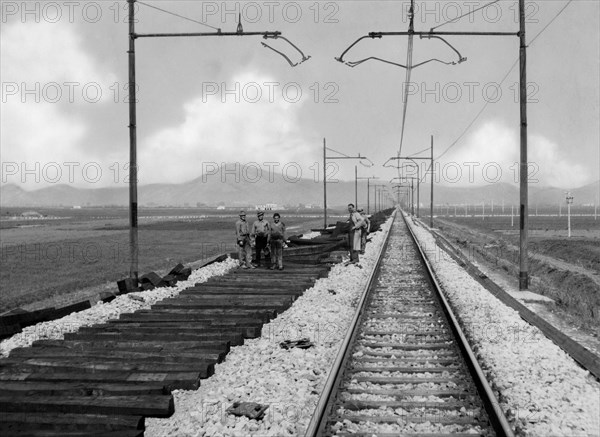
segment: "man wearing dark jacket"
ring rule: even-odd
[[[236,239],[238,251],[239,267],[245,269],[250,268],[254,268],[251,263],[252,254],[251,253],[251,249],[250,228],[249,224],[246,220],[246,211],[240,210],[239,219],[235,224],[236,232]]]
[[[264,220],[264,211],[257,211],[257,220],[253,223],[252,228],[251,234],[255,239],[255,252],[256,250],[255,262],[257,266],[261,266],[261,256],[262,250],[267,247],[269,232],[270,234],[270,226],[269,222]]]

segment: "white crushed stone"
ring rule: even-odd
[[[437,278],[452,306],[502,407],[518,436],[600,436],[600,383],[587,371],[581,368],[571,357],[543,335],[539,329],[525,322],[516,311],[506,306],[488,292],[436,245],[435,240],[427,230],[413,224],[412,228],[424,248],[428,253]]]
[[[167,419],[146,418],[146,436],[295,436],[304,434],[355,310],[361,293],[364,289],[383,239],[384,231],[374,233],[372,239],[360,261],[363,269],[352,266],[335,265],[331,270],[328,277],[317,280],[314,286],[309,289],[286,311],[264,326],[261,338],[246,340],[244,345],[232,348],[225,361],[215,366],[215,374],[202,382],[200,388],[195,391],[177,390],[173,392],[175,403],[175,414]],[[264,418],[258,421],[228,415],[225,410],[235,401],[256,402],[269,405]],[[307,336],[315,344],[314,348],[285,350],[279,347],[280,341],[300,339]],[[382,228],[389,229],[391,219]]]
[[[312,239],[321,236],[321,234],[322,233],[313,231],[313,232],[306,233],[301,235],[300,239]]]
[[[62,318],[37,324],[23,329],[22,332],[0,342],[0,357],[6,357],[13,348],[30,346],[35,340],[52,339],[63,339],[65,333],[75,332],[81,327],[103,323],[110,319],[117,319],[121,313],[130,313],[143,309],[148,309],[157,302],[177,295],[182,291],[198,283],[207,281],[210,277],[223,275],[238,265],[237,260],[228,258],[221,262],[212,264],[194,271],[186,281],[180,281],[173,287],[164,287],[146,291],[136,292],[118,296],[110,302],[106,303],[100,301],[90,308],[80,312],[73,313]]]

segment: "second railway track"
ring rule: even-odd
[[[485,379],[427,265],[406,224],[399,215],[393,227],[377,273],[374,278],[355,328],[347,337],[347,347],[338,369],[334,369],[306,435],[338,435],[391,436],[406,435],[433,436],[512,435],[511,429],[499,408]]]

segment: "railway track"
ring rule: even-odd
[[[332,373],[307,431],[307,436],[336,435],[392,436],[405,435],[433,436],[512,435],[511,429],[503,415],[448,305],[440,291],[423,255],[405,222],[397,217],[378,267],[379,271],[373,277],[362,308],[358,311],[355,325],[346,337],[345,346],[338,357],[338,366]]]

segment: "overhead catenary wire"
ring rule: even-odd
[[[401,155],[404,137],[405,128],[409,94],[408,85],[410,83],[412,68],[413,35],[409,33],[408,38],[407,58],[406,67],[405,84],[403,98],[403,109],[401,131],[399,148],[397,153],[398,157]],[[409,16],[410,22],[409,27],[409,31],[414,31],[414,0],[411,0],[411,5],[409,11]],[[400,170],[398,170],[398,171],[400,175]]]
[[[411,155],[413,156],[418,155],[425,152],[430,150],[430,149],[429,145],[428,147],[417,152],[412,153]]]
[[[562,14],[562,13],[573,1],[574,0],[569,0],[563,7],[536,35],[529,43],[530,46],[548,27]]]
[[[491,102],[487,101],[481,108],[475,116],[461,133],[446,149],[435,158],[437,160],[443,156],[458,143],[475,123],[479,118]],[[552,24],[573,1],[574,0],[569,0],[553,18],[535,35],[529,43],[528,46],[532,45],[537,38]],[[499,83],[499,86],[501,86],[515,67],[519,61],[518,57],[513,63],[502,79]]]
[[[486,8],[494,4],[499,2],[501,0],[495,0],[491,2],[473,10],[453,19],[447,21],[437,26],[431,28],[429,31],[434,32],[432,31],[447,24],[456,22],[465,17],[474,13],[478,11]]]
[[[138,0],[137,3],[145,6],[162,12],[173,16],[205,26],[220,32],[221,30],[220,28],[210,25],[204,22],[200,21],[181,15],[149,4]]]
[[[342,152],[340,152],[331,148],[327,147],[324,148],[327,148],[325,149],[334,153],[336,153],[343,156],[344,157],[350,158],[352,157]]]
[[[483,113],[488,106],[491,101],[486,101],[486,102],[471,121],[457,138],[439,155],[436,158],[436,160],[441,158],[443,156],[463,138],[463,137],[474,124]],[[519,59],[517,58],[497,86],[501,86],[518,63]]]
[[[403,143],[405,129],[407,109],[408,105],[409,89],[408,84],[410,83],[412,68],[413,35],[409,35],[408,49],[407,58],[407,64],[405,82],[405,86],[403,98],[404,100],[403,105],[403,109],[401,130],[400,143],[398,151],[398,156],[401,154]]]

